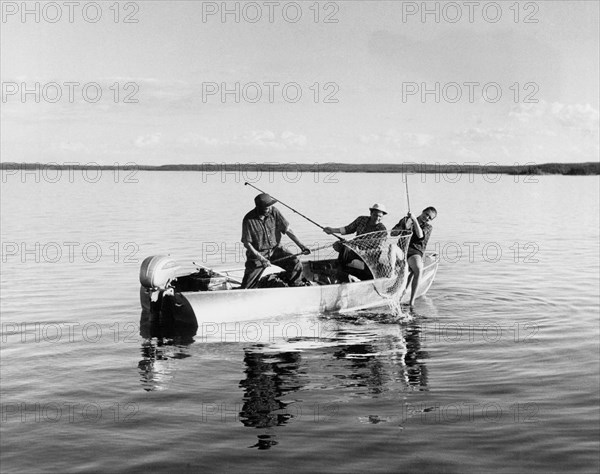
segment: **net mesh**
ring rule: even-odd
[[[355,266],[359,269],[361,261],[369,270],[364,269],[362,277],[378,279],[385,278],[390,280],[384,282],[384,292],[387,297],[400,296],[408,269],[406,254],[412,232],[408,230],[400,230],[398,231],[380,231],[360,235],[351,240],[343,242],[345,249],[344,259],[349,268]],[[358,263],[352,263],[359,259]]]

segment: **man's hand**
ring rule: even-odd
[[[309,255],[311,254],[311,250],[304,246],[300,246],[300,249],[303,255]]]
[[[330,227],[324,227],[323,230],[325,233],[330,235],[334,233],[334,229]]]
[[[266,267],[264,268],[271,266],[271,262],[266,258],[264,256],[260,255],[259,257],[260,257],[259,259],[263,267]]]

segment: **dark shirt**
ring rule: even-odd
[[[381,231],[387,231],[386,227],[381,222],[375,225],[369,224],[369,216],[359,216],[350,224],[345,227],[346,234],[356,233],[357,236],[367,233]]]
[[[410,242],[409,243],[407,255],[409,256],[417,254],[423,256],[429,239],[432,231],[432,226],[428,223],[419,223],[423,233],[423,238],[418,238],[417,234],[413,231]],[[408,217],[403,217],[393,229],[408,229]]]
[[[244,243],[249,243],[258,251],[262,253],[267,253],[280,244],[282,233],[286,233],[289,227],[289,223],[283,216],[277,208],[273,207],[270,214],[263,219],[259,218],[258,211],[254,209],[247,213],[243,219],[242,226],[242,234],[241,241]],[[248,258],[255,258],[254,254],[247,252]]]

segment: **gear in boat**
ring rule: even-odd
[[[344,241],[340,258],[302,262],[304,286],[349,283],[367,280],[395,277],[400,278],[404,276],[406,269],[405,253],[411,232],[392,236],[387,231],[379,231],[358,236],[352,240]],[[153,256],[144,260],[140,272],[140,281],[143,286],[150,289],[160,289],[173,288],[178,292],[231,290],[240,286],[241,280],[234,270],[213,270],[200,265],[181,264],[167,256]],[[258,288],[288,286],[277,274],[280,268],[274,265],[263,269]]]
[[[140,273],[140,281],[143,287],[149,289],[163,289],[172,288],[177,292],[214,291],[232,290],[240,288],[240,279],[235,276],[235,271],[226,271],[222,273],[205,267],[198,267],[182,264],[167,256],[152,256],[144,260]],[[311,261],[303,262],[303,270],[305,286],[316,285],[326,285],[355,282],[374,278],[371,273],[363,262],[357,259],[353,260],[346,265],[342,265],[338,259],[327,259],[329,260]],[[287,283],[278,275],[283,270],[275,265],[266,268],[257,288],[288,287]]]

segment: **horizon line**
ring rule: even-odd
[[[414,162],[394,163],[351,163],[335,162],[295,163],[259,162],[243,163],[207,162],[192,164],[141,165],[133,162],[128,162],[124,164],[103,165],[93,162],[83,164],[72,162],[60,164],[56,162],[41,163],[21,162],[0,162],[0,169],[6,171],[19,171],[19,169],[38,170],[42,169],[77,170],[85,169],[96,170],[130,170],[153,171],[245,171],[291,171],[316,172],[331,171],[353,173],[412,173],[419,172],[428,174],[446,172],[462,174],[467,173],[475,173],[480,174],[491,172],[502,174],[514,174],[518,173],[572,175],[600,175],[600,162],[589,162],[563,163],[558,162],[538,163],[529,162],[524,164],[502,165],[492,162],[485,164],[479,164],[474,162],[460,163],[418,163]]]

